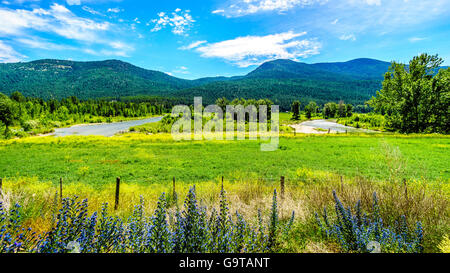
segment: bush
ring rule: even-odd
[[[335,202],[335,219],[330,219],[325,208],[322,216],[323,222],[316,212],[316,217],[319,227],[327,237],[337,242],[343,251],[348,252],[373,252],[372,246],[374,242],[379,244],[382,252],[407,253],[419,253],[423,252],[423,229],[421,223],[417,222],[416,230],[412,232],[408,229],[405,216],[403,216],[400,223],[395,227],[384,227],[380,214],[376,193],[373,194],[373,213],[370,218],[366,213],[362,213],[360,200],[354,208],[355,214],[353,214],[351,208],[345,208],[333,190],[333,195]]]
[[[22,126],[24,130],[24,131],[28,132],[32,130],[40,127],[41,125],[39,120],[28,120],[24,122],[23,122]]]

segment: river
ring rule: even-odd
[[[356,128],[339,124],[335,122],[327,120],[321,120],[312,120],[303,122],[299,124],[293,125],[290,127],[294,128],[297,133],[309,133],[314,134],[327,133],[329,129],[331,133],[343,133],[347,132],[350,133],[354,132],[367,133],[377,133],[377,131],[369,130],[368,129]],[[321,129],[323,130],[316,130]]]
[[[77,125],[67,128],[61,128],[55,129],[54,136],[60,137],[74,135],[78,135],[87,136],[91,135],[104,136],[110,137],[120,132],[128,131],[130,127],[141,125],[148,123],[152,123],[160,121],[163,117],[155,117],[143,119],[126,121],[122,122],[105,123],[97,124]]]

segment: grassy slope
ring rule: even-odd
[[[35,177],[44,181],[56,181],[60,177],[71,183],[88,183],[94,187],[113,183],[116,176],[120,176],[125,182],[135,182],[143,185],[169,182],[174,175],[180,181],[191,183],[214,180],[223,175],[229,179],[274,178],[284,175],[291,179],[298,178],[304,168],[313,170],[333,172],[348,176],[360,175],[377,180],[388,180],[394,169],[401,165],[400,170],[395,175],[409,179],[446,180],[450,179],[450,172],[447,164],[450,160],[450,138],[442,136],[427,137],[421,136],[299,136],[296,138],[284,137],[280,139],[280,150],[273,152],[260,152],[258,141],[173,142],[169,135],[148,136],[132,135],[120,137],[107,138],[99,137],[33,138],[0,142],[0,177]]]

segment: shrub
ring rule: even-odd
[[[345,208],[339,199],[335,191],[333,191],[333,195],[335,202],[335,218],[331,220],[325,207],[322,216],[323,222],[316,212],[316,217],[319,227],[327,237],[337,242],[343,251],[348,252],[370,252],[374,250],[370,247],[372,241],[380,244],[382,252],[409,253],[418,253],[423,252],[423,229],[420,222],[417,223],[416,230],[412,232],[408,228],[404,215],[396,227],[385,227],[381,218],[376,193],[373,194],[373,214],[369,216],[361,211],[361,201],[357,202],[353,213],[351,208]]]
[[[39,120],[28,120],[24,122],[23,122],[22,126],[24,130],[25,131],[27,132],[32,130],[35,129],[39,128],[41,125]]]

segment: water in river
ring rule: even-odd
[[[120,132],[127,131],[131,127],[160,121],[163,117],[156,117],[150,118],[137,120],[133,120],[121,122],[107,123],[87,125],[77,125],[67,128],[61,128],[55,129],[54,135],[58,137],[73,135],[81,135],[85,136],[92,135],[105,136],[109,137],[114,135]]]
[[[303,122],[299,124],[298,128],[296,128],[297,132],[311,133],[315,133],[313,129],[318,128],[325,130],[329,130],[332,132],[336,132],[341,133],[350,132],[348,133],[355,132],[376,133],[376,131],[365,129],[360,128],[356,128],[339,124],[338,123],[326,120],[313,120],[309,121]]]

